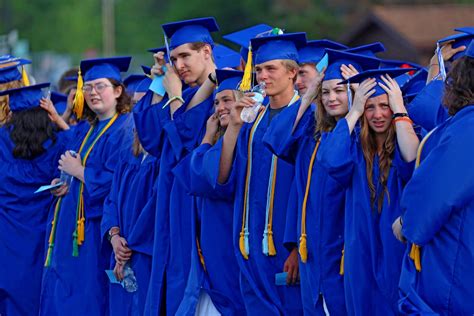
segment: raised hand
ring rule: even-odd
[[[346,80],[358,74],[359,73],[355,67],[351,64],[346,65],[344,64],[340,67],[342,77]],[[349,85],[355,90],[360,85],[357,83],[353,83]]]
[[[406,110],[404,106],[402,93],[398,84],[398,83],[387,74],[382,76],[381,78],[384,83],[378,83],[381,88],[387,93],[389,100],[389,105],[393,113],[406,113]]]
[[[353,102],[352,107],[350,111],[356,113],[359,117],[363,114],[365,107],[366,102],[375,92],[376,80],[372,78],[368,78],[361,83],[356,89]]]
[[[302,98],[306,101],[305,104],[309,102],[311,104],[318,95],[321,89],[321,82],[323,81],[325,74],[326,67],[320,72],[319,73],[316,69],[316,75],[314,79],[311,82],[306,92]]]

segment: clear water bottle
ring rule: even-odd
[[[130,262],[127,262],[124,267],[124,273],[123,286],[126,291],[130,293],[136,292],[138,290],[138,286],[136,278],[133,270],[130,266]]]
[[[64,186],[64,184],[68,186],[70,186],[73,177],[65,171],[61,170],[60,179]],[[78,156],[77,155],[77,153],[73,150],[69,150],[69,153],[74,157]]]
[[[255,102],[253,106],[248,108],[244,108],[241,113],[240,117],[244,122],[249,123],[253,122],[256,118],[266,95],[265,90],[265,82],[261,82],[261,83],[255,86],[251,91],[255,95],[251,97]]]

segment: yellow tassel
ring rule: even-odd
[[[25,66],[22,66],[22,79],[24,86],[29,86],[30,84],[27,72],[26,71]]]
[[[268,246],[269,256],[274,256],[276,255],[276,251],[273,238],[273,233],[270,228],[268,231]]]
[[[343,248],[342,253],[340,266],[340,270],[339,274],[341,275],[344,275],[344,250]]]
[[[252,55],[252,50],[251,46],[249,46],[249,50],[247,58],[247,62],[245,68],[244,73],[239,89],[241,91],[249,91],[252,87],[251,88],[252,82],[252,62],[253,64]]]
[[[83,80],[80,69],[78,73],[77,85],[76,94],[75,94],[73,111],[78,119],[81,119],[83,114],[84,104],[83,85]]]
[[[47,255],[46,258],[44,266],[47,267],[49,267],[51,262],[51,257],[53,245],[51,243],[48,247]]]
[[[416,270],[419,272],[421,271],[421,262],[420,247],[414,244],[413,243],[410,253],[410,257],[414,262]]]
[[[199,241],[197,237],[196,236],[196,241],[198,253],[199,258],[204,270],[206,271],[206,268],[203,254],[202,253],[202,249],[201,249]]]
[[[78,236],[77,241],[78,245],[82,245],[85,239],[85,229],[84,224],[85,220],[86,219],[82,218],[77,221],[78,229]]]
[[[53,238],[54,234],[53,232],[54,232],[52,228],[51,230],[48,242],[50,246],[53,242]],[[52,227],[54,227],[54,223],[55,223],[53,219],[52,223]]]
[[[307,245],[306,234],[302,234],[300,238],[299,248],[299,252],[300,256],[302,262],[305,263],[307,262]]]
[[[243,257],[247,260],[248,260],[248,256],[247,252],[245,248],[245,244],[244,233],[243,231],[240,232],[239,245],[240,251]]]

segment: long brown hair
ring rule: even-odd
[[[376,201],[377,195],[377,191],[373,181],[373,168],[374,158],[376,154],[379,154],[379,181],[383,187],[382,193],[378,196],[377,203],[377,208],[379,213],[381,212],[385,194],[386,192],[388,201],[390,204],[390,197],[387,184],[391,165],[396,144],[396,134],[395,127],[391,123],[387,132],[387,136],[385,140],[380,153],[378,153],[378,150],[374,131],[371,129],[364,114],[361,119],[360,141],[366,165],[366,174],[369,186],[371,206],[373,207]]]
[[[450,115],[454,115],[463,108],[468,105],[474,104],[474,58],[463,56],[454,62],[451,69],[447,75],[447,78],[445,84],[445,92],[443,102],[448,109]]]

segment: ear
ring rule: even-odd
[[[201,49],[204,55],[205,59],[209,59],[212,58],[212,49],[210,45],[208,44],[205,45],[201,48],[203,49]]]
[[[296,79],[298,74],[299,68],[296,67],[290,70],[288,70],[291,76],[291,79],[292,77],[295,81]]]
[[[123,87],[122,86],[118,86],[114,88],[114,94],[115,98],[119,98],[122,94],[123,90]]]

